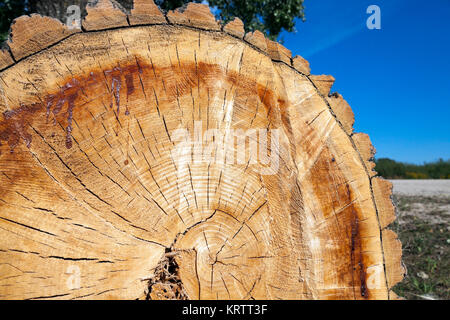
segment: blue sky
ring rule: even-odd
[[[332,90],[341,93],[351,106],[355,114],[355,131],[368,133],[377,151],[376,158],[388,157],[396,160],[417,163],[429,162],[441,158],[450,160],[450,0],[419,1],[415,0],[305,0],[306,22],[297,21],[297,33],[281,33],[286,48],[310,61],[312,74],[331,74],[337,79]],[[369,16],[366,12],[367,7],[374,4],[381,8],[381,30],[369,30],[366,26],[366,21]]]

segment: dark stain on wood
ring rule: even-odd
[[[66,128],[66,147],[70,149],[72,145],[72,123],[74,115],[86,99],[94,95],[95,90],[102,90],[102,93],[107,92],[111,95],[111,108],[115,102],[117,113],[116,117],[120,116],[121,90],[125,90],[127,98],[140,92],[136,90],[134,81],[139,81],[140,77],[145,81],[147,90],[155,89],[156,92],[165,92],[166,96],[165,101],[172,104],[183,95],[190,94],[191,89],[200,85],[205,88],[214,89],[217,84],[213,79],[223,79],[237,88],[243,94],[250,95],[252,99],[258,100],[268,112],[279,105],[278,99],[269,86],[257,83],[254,79],[248,78],[236,72],[226,71],[217,65],[200,62],[196,63],[191,62],[178,64],[159,68],[145,62],[141,59],[136,58],[131,61],[116,63],[114,67],[104,70],[97,68],[90,70],[85,74],[67,78],[64,85],[56,91],[47,90],[49,94],[40,102],[27,105],[22,105],[17,108],[3,114],[3,119],[0,123],[0,143],[5,140],[13,151],[22,139],[29,148],[32,139],[27,127],[40,118],[43,112],[47,120],[53,115],[53,125],[56,125],[56,117],[60,117]],[[128,103],[124,115],[129,115]],[[126,83],[123,87],[123,77]],[[97,96],[102,94],[96,91]],[[197,73],[201,75],[199,80]]]
[[[21,105],[19,108],[4,112],[3,114],[4,120],[0,124],[0,146],[2,141],[6,141],[10,147],[11,153],[19,143],[21,138],[24,141],[27,147],[30,147],[32,140],[32,136],[28,133],[27,128],[28,123],[33,122],[34,114],[40,110],[42,106],[40,103],[36,103],[29,105]]]
[[[351,261],[353,268],[353,272],[356,273],[359,278],[360,286],[360,295],[365,299],[369,299],[369,294],[366,282],[367,274],[366,276],[365,266],[362,252],[363,250],[361,240],[359,221],[357,213],[353,204],[351,206],[352,219],[351,224]],[[352,199],[350,185],[346,184],[347,191],[350,199]]]
[[[367,285],[367,275],[365,269],[367,265],[371,265],[371,262],[365,261],[367,256],[363,254],[364,250],[361,235],[360,209],[355,204],[355,197],[352,193],[352,190],[339,168],[335,157],[326,146],[311,169],[309,174],[315,178],[309,179],[312,183],[312,189],[320,205],[320,210],[323,217],[316,217],[320,220],[324,220],[329,221],[328,226],[321,231],[317,231],[319,238],[332,240],[337,246],[328,248],[325,246],[321,247],[324,252],[322,256],[330,258],[325,263],[338,270],[340,275],[339,282],[345,292],[345,296],[349,299],[357,298],[364,299],[368,299],[370,295]]]

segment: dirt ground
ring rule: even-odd
[[[391,227],[398,234],[403,246],[403,262],[407,270],[407,274],[402,282],[396,286],[394,290],[399,295],[407,299],[450,299],[450,180],[392,180],[394,187],[394,194],[393,199],[397,206],[397,219]]]

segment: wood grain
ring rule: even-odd
[[[268,53],[272,60],[285,62],[286,64],[291,65],[291,59],[292,55],[290,50],[289,50],[279,43],[268,39],[266,39],[266,41]]]
[[[188,3],[186,6],[175,10],[169,11],[167,15],[168,20],[172,23],[177,24],[195,27],[204,29],[213,30],[220,30],[220,26],[215,19],[208,6],[204,4],[192,3]]]
[[[306,75],[310,75],[310,67],[309,62],[302,57],[298,55],[296,55],[292,60],[292,66],[298,71]]]
[[[83,28],[88,31],[102,30],[111,28],[128,26],[127,16],[121,9],[117,4],[109,0],[99,0],[91,5],[89,3],[86,8],[87,14],[85,18],[82,23]]]
[[[342,125],[347,134],[351,135],[353,132],[354,114],[346,100],[338,93],[335,93],[326,98],[333,112],[336,116],[339,121]]]
[[[238,18],[234,18],[234,20],[233,20],[228,23],[223,27],[223,31],[227,32],[227,33],[235,36],[242,39],[245,35],[244,25],[242,21]]]
[[[166,23],[166,19],[163,14],[155,4],[153,0],[134,0],[134,7],[131,11],[131,13],[129,17],[129,21],[131,25],[151,24],[156,23]]]
[[[311,75],[310,78],[313,82],[321,94],[326,97],[331,93],[330,91],[333,85],[335,80],[333,76],[329,75]]]
[[[266,40],[263,33],[258,30],[255,30],[257,31],[247,33],[244,38],[244,40],[253,45],[264,52],[267,52],[267,45]]]
[[[35,53],[69,36],[69,35],[79,31],[76,29],[69,30],[67,26],[64,25],[59,21],[55,19],[41,16],[37,14],[33,14],[30,16],[23,16],[14,20],[11,26],[11,36],[7,43],[15,59],[17,60]]]
[[[385,228],[393,220],[389,186],[372,176],[370,164],[373,149],[367,136],[352,133],[351,112],[328,96],[331,78],[311,76],[299,72],[284,60],[291,54],[257,32],[245,35],[238,20],[220,30],[207,7],[192,4],[168,14],[170,24],[159,22],[155,25],[126,27],[124,17],[109,1],[100,1],[96,8],[91,8],[83,25],[86,30],[102,30],[75,34],[43,49],[0,72],[0,205],[0,298],[5,299],[336,299],[396,299],[390,290],[402,277],[401,246],[393,232]],[[136,23],[154,24],[149,19],[158,14],[150,2],[137,1],[131,15]],[[250,145],[265,136],[266,155],[251,153]],[[194,152],[200,148],[206,157],[197,159]]]

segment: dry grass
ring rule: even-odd
[[[396,194],[393,199],[397,202],[398,218],[391,228],[396,231],[403,245],[403,262],[407,269],[407,274],[402,282],[396,286],[394,290],[398,295],[408,299],[450,299],[450,228],[449,224],[450,208],[450,197],[444,196],[412,196]]]

